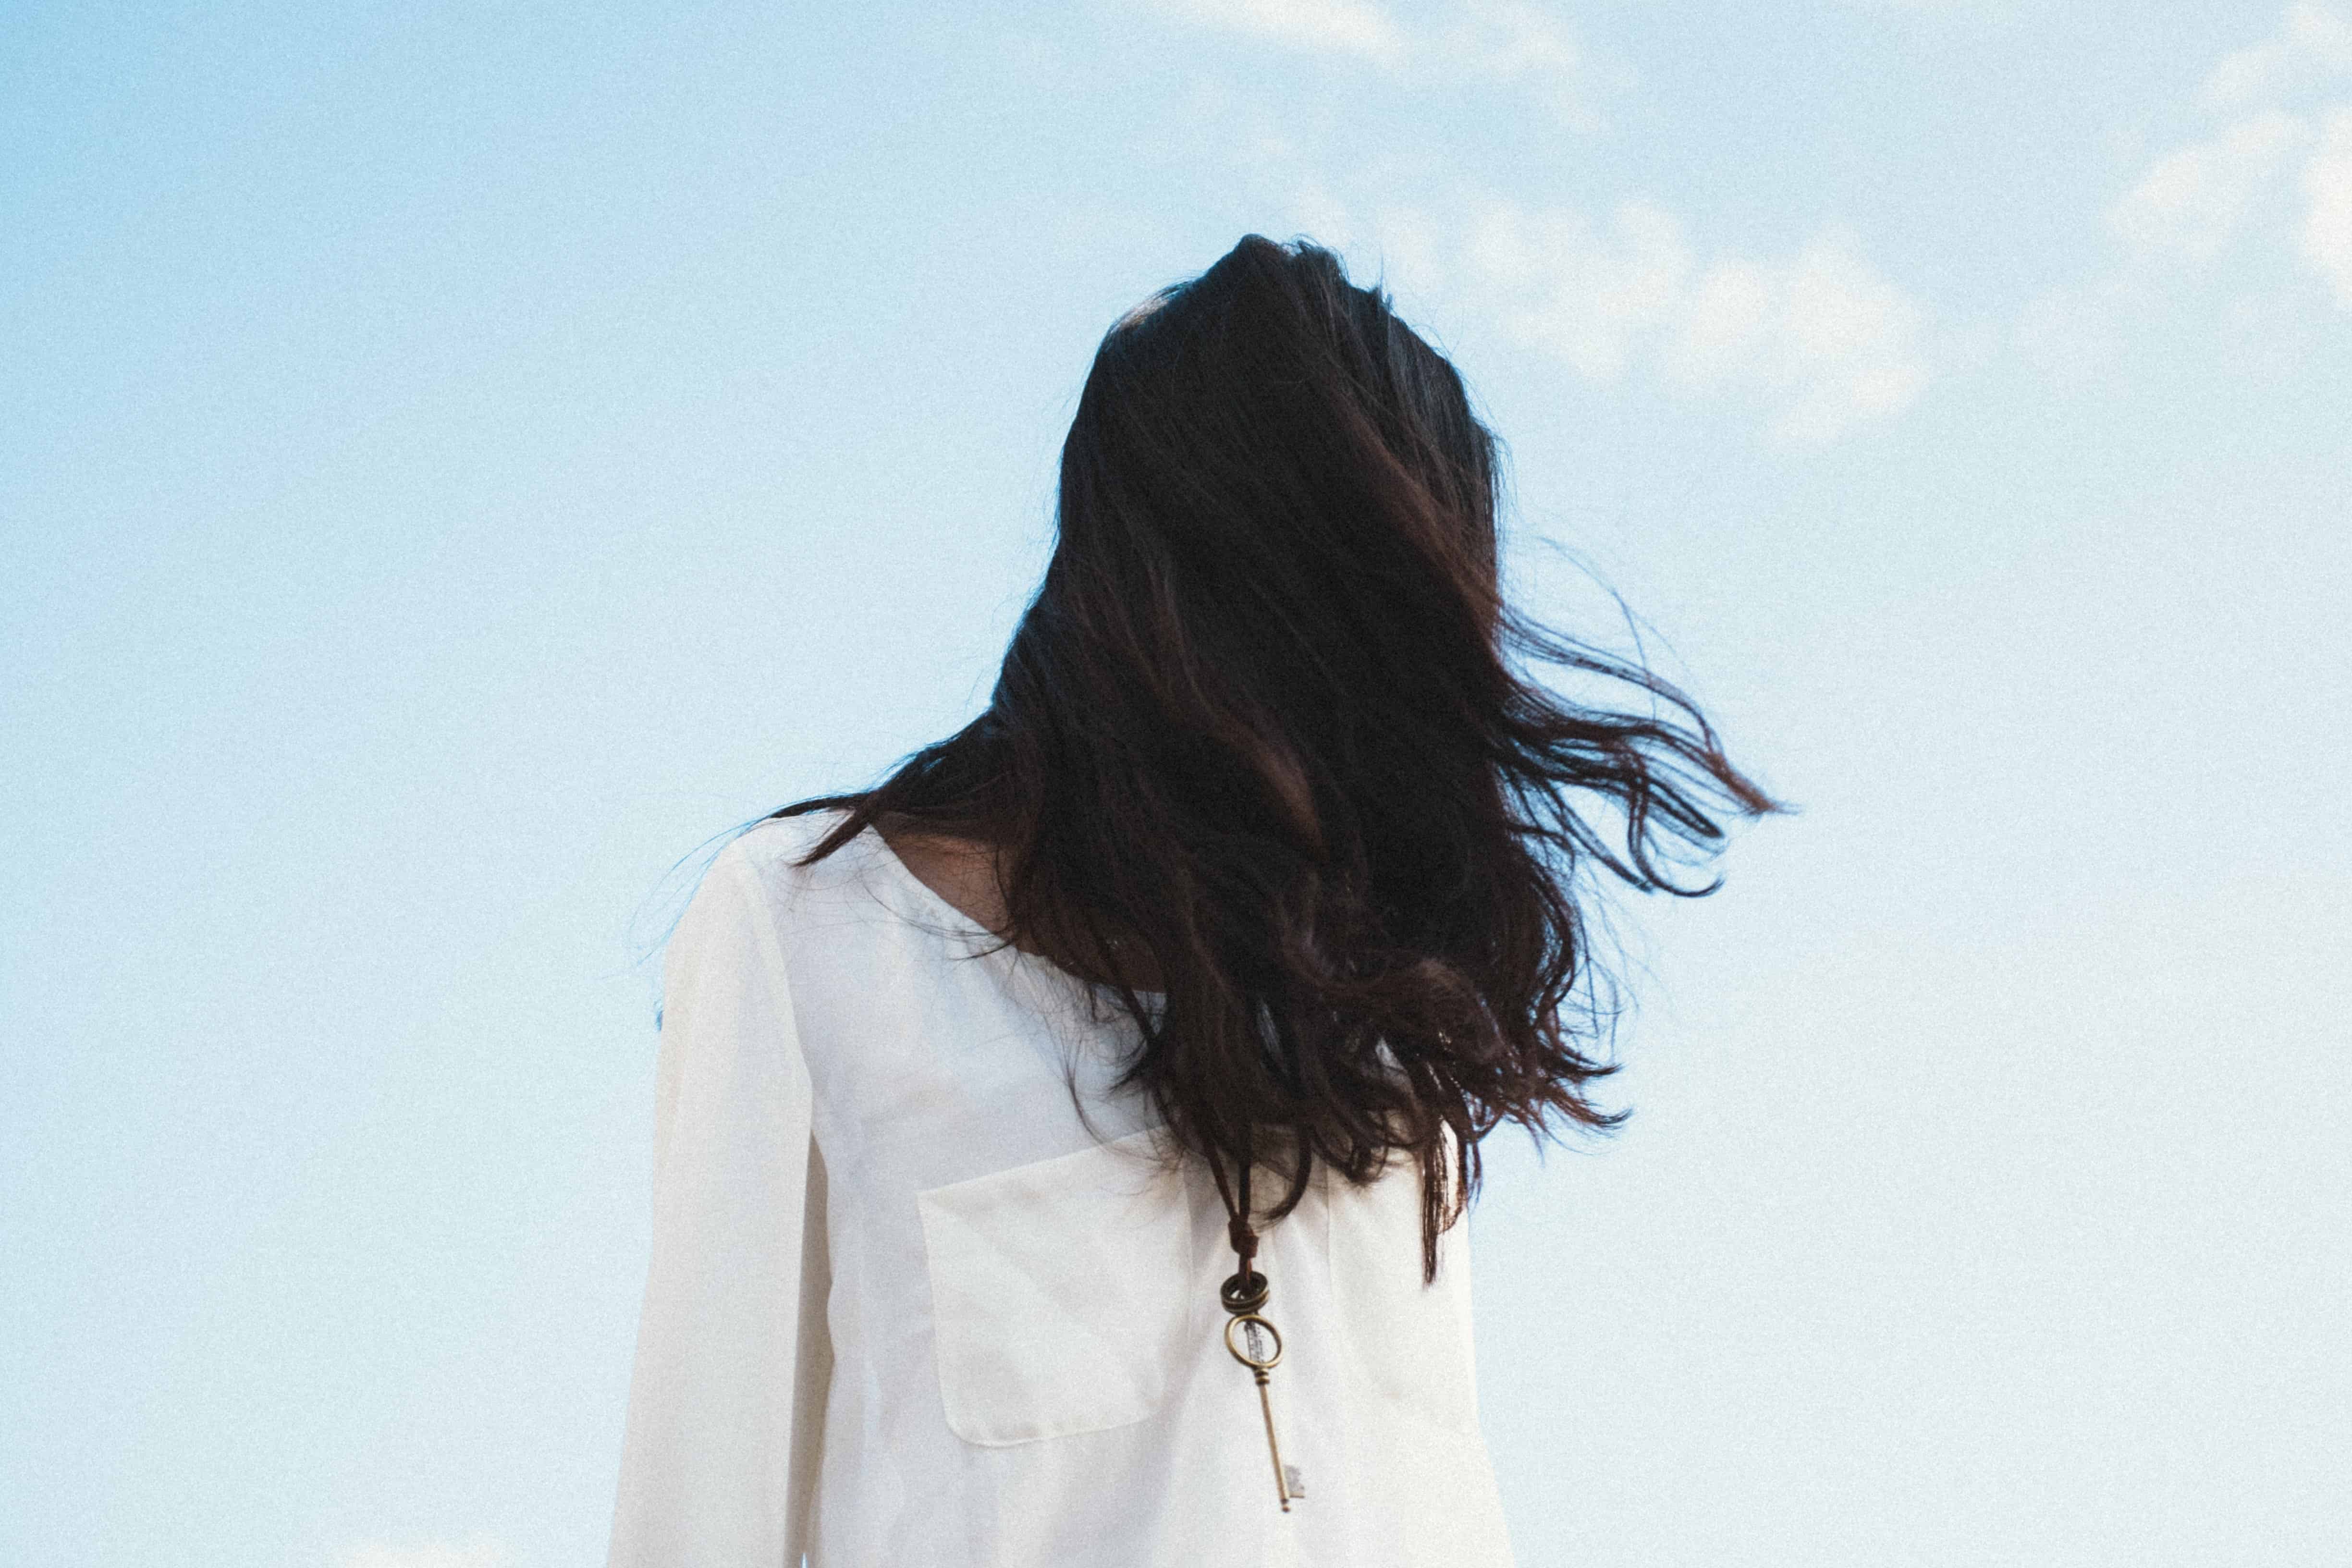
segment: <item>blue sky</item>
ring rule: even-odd
[[[1513,454],[1516,583],[1540,612],[1622,639],[1597,576],[1641,612],[1649,652],[1706,700],[1738,756],[1804,811],[1744,836],[1716,900],[1629,910],[1628,1130],[1590,1152],[1497,1148],[1476,1227],[1483,1411],[1524,1564],[2323,1563],[2352,1555],[2347,982],[2347,395],[2352,394],[2352,13],[2339,5],[1394,3],[1373,0],[1106,0],[1062,6],[139,5],[8,10],[0,90],[0,814],[13,844],[0,944],[0,1561],[61,1567],[561,1568],[600,1562],[644,1250],[653,1034],[648,951],[682,889],[672,864],[776,803],[858,783],[973,710],[1049,542],[1052,462],[1092,344],[1120,310],[1255,231],[1326,239],[1455,356]]]

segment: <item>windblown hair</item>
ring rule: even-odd
[[[820,860],[878,821],[980,843],[998,856],[1007,921],[998,934],[1087,976],[1119,975],[1122,954],[1150,956],[1165,1000],[1107,981],[1141,1034],[1121,1084],[1145,1093],[1183,1148],[1287,1177],[1277,1217],[1301,1199],[1317,1160],[1358,1184],[1408,1158],[1423,1177],[1423,1278],[1479,1181],[1479,1141],[1506,1121],[1533,1133],[1617,1124],[1590,1091],[1614,1067],[1597,1051],[1603,1014],[1573,1005],[1592,964],[1589,874],[1597,867],[1638,889],[1701,895],[1676,875],[1723,840],[1719,816],[1780,809],[1732,765],[1693,702],[1649,671],[1530,621],[1502,601],[1497,562],[1498,453],[1454,368],[1319,247],[1249,236],[1201,276],[1161,291],[1113,326],[1097,351],[1062,452],[1056,544],[983,713],[862,793],[803,801],[773,815],[846,811],[802,861]],[[1633,697],[1624,710],[1575,702],[1531,678],[1546,663]]]

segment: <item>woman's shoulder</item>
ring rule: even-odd
[[[803,867],[800,861],[841,819],[842,812],[825,810],[761,820],[733,835],[706,863],[665,944],[666,977],[719,955],[775,963],[793,945],[788,939],[804,924],[812,907],[860,880],[867,848],[861,835],[821,860]]]
[[[821,860],[809,865],[801,864],[804,857],[848,815],[843,808],[825,808],[789,816],[764,817],[731,838],[713,862],[710,872],[743,876],[757,885],[772,904],[793,903],[812,892],[845,877],[855,876],[863,854],[865,835],[856,836]]]

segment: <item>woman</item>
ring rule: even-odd
[[[736,839],[713,865],[666,955],[654,1240],[611,1557],[617,1568],[831,1568],[1502,1564],[1511,1558],[1474,1405],[1465,1211],[1491,1130],[1605,1127],[1580,892],[1593,867],[1644,889],[1675,888],[1674,851],[1712,849],[1723,814],[1772,809],[1672,689],[1515,615],[1497,592],[1496,448],[1452,367],[1318,247],[1255,237],[1119,321],[1099,348],[1063,452],[1056,547],[984,713],[866,793],[801,802]],[[1532,681],[1529,659],[1632,689],[1631,710],[1573,703]],[[1597,798],[1620,823],[1611,836],[1585,815]]]

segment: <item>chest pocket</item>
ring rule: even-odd
[[[1007,1446],[1128,1425],[1153,1414],[1167,1399],[1186,1341],[1192,1255],[1191,1208],[1183,1179],[1151,1159],[1155,1132],[1150,1130],[1074,1153],[921,1192],[917,1195],[933,1307],[938,1371],[947,1423],[955,1435],[976,1445]]]

